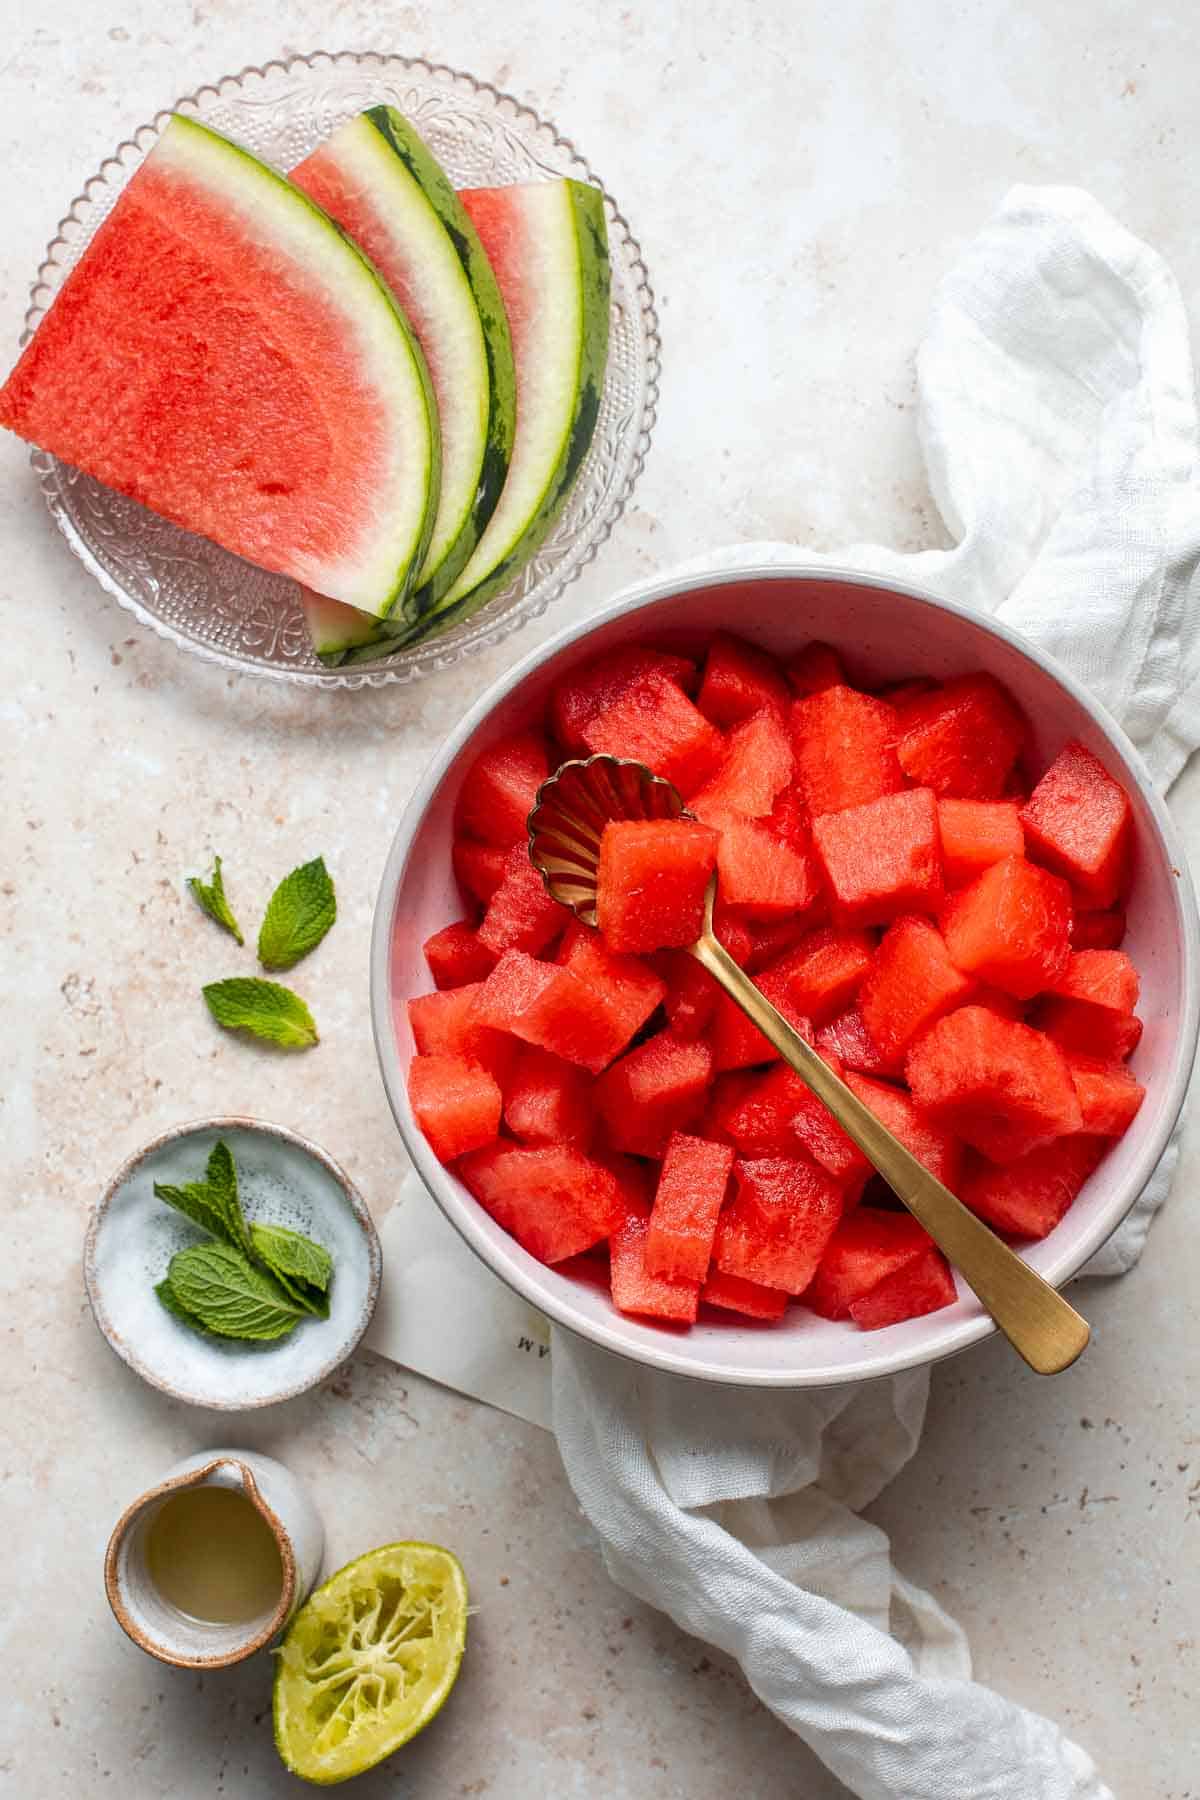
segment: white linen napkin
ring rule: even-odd
[[[966,1638],[935,1602],[893,1570],[886,1534],[857,1516],[915,1453],[924,1420],[929,1371],[913,1370],[888,1381],[796,1395],[728,1391],[647,1372],[556,1330],[548,1358],[523,1306],[464,1248],[412,1174],[384,1229],[389,1299],[367,1342],[406,1366],[545,1424],[552,1376],[554,1423],[568,1476],[615,1580],[738,1660],[754,1692],[863,1800],[1112,1800],[1088,1757],[1052,1724],[972,1682]],[[1197,438],[1188,337],[1181,299],[1167,266],[1079,190],[1016,188],[941,285],[918,360],[920,431],[931,489],[956,547],[910,555],[866,545],[821,560],[909,579],[1004,618],[1066,662],[1124,724],[1165,789],[1200,739],[1200,603],[1200,511],[1193,496]],[[1088,1265],[1087,1274],[1118,1274],[1136,1262],[1178,1157],[1174,1143],[1124,1226]],[[796,545],[747,544],[687,564],[687,572],[798,556]]]

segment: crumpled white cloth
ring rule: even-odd
[[[738,1660],[754,1693],[864,1800],[1112,1800],[1089,1757],[1049,1722],[971,1681],[967,1641],[935,1601],[895,1573],[885,1534],[857,1516],[916,1451],[925,1414],[928,1370],[862,1386],[796,1394],[730,1392],[648,1372],[556,1330],[553,1348],[554,1424],[568,1476],[616,1581]],[[940,286],[918,359],[919,427],[930,487],[955,547],[907,555],[870,545],[819,560],[907,578],[1005,619],[1065,662],[1122,722],[1165,789],[1200,740],[1200,509],[1196,503],[1197,429],[1188,333],[1179,289],[1164,262],[1078,189],[1016,187]],[[1118,1274],[1136,1262],[1178,1157],[1173,1143],[1131,1217],[1086,1272]],[[752,543],[690,563],[688,570],[797,558],[796,546]]]

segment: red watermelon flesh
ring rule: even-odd
[[[502,1029],[596,1075],[619,1054],[626,1040],[611,1014],[598,1003],[596,993],[569,968],[541,962],[518,951],[508,951],[482,986],[474,1008],[478,1023]]]
[[[527,840],[527,818],[535,803],[537,790],[550,772],[546,744],[540,733],[523,732],[501,740],[476,756],[463,778],[455,811],[455,831],[504,848]]]
[[[769,1158],[739,1161],[735,1165],[736,1194],[719,1216],[713,1259],[718,1270],[798,1295],[808,1286],[842,1214],[842,1198],[834,1181],[810,1159],[802,1155],[797,1158]]]
[[[690,1324],[696,1320],[699,1300],[699,1282],[651,1271],[647,1260],[650,1220],[644,1211],[630,1210],[612,1233],[610,1242],[611,1290],[614,1307],[622,1313],[647,1316],[682,1324]]]
[[[715,633],[710,642],[702,680],[696,699],[697,708],[718,728],[727,730],[766,708],[782,717],[786,713],[791,697],[787,684],[779,672],[774,659],[761,649],[729,634]]]
[[[1106,910],[1075,910],[1072,928],[1072,947],[1077,950],[1092,949],[1116,949],[1124,939],[1126,928],[1126,916],[1123,908],[1117,907]]]
[[[438,485],[437,429],[424,361],[386,289],[355,247],[295,189],[253,157],[194,120],[175,115],[131,179],[69,276],[0,395],[0,423],[190,531],[370,614],[385,616],[403,594],[423,556]]]
[[[1060,1052],[1047,1037],[1023,1024],[1003,1019],[983,1007],[965,1006],[947,1016],[927,1030],[909,1053],[906,1068],[912,1099],[937,1122],[998,1163],[1009,1163],[1058,1137],[1080,1131],[1081,1116],[1069,1070]]]
[[[415,1056],[409,1065],[408,1093],[414,1116],[439,1160],[446,1163],[492,1142],[498,1135],[501,1111],[501,1091],[493,1076],[477,1063],[458,1056]]]
[[[994,865],[969,886],[950,897],[942,914],[942,928],[949,954],[960,969],[1024,1001],[1057,984],[1070,958],[1071,895],[1066,882],[1014,855]]]
[[[815,641],[810,643],[787,662],[786,671],[791,688],[798,695],[803,697],[847,684],[845,669],[837,652],[827,644]]]
[[[662,1165],[645,1244],[645,1266],[649,1273],[674,1280],[703,1281],[709,1267],[717,1222],[735,1157],[732,1147],[676,1131],[669,1141]]]
[[[1068,1062],[1080,1107],[1083,1133],[1109,1138],[1122,1136],[1138,1113],[1146,1091],[1123,1063],[1107,1064],[1096,1059],[1068,1057]]]
[[[518,1147],[502,1140],[462,1158],[456,1169],[467,1188],[492,1216],[532,1255],[551,1265],[586,1250],[608,1237],[621,1223],[626,1214],[615,1177],[598,1162],[567,1146]]]
[[[811,851],[811,817],[799,789],[793,785],[785,788],[778,796],[772,809],[763,822],[771,835],[798,852],[807,853]]]
[[[787,1308],[789,1297],[784,1291],[716,1270],[711,1270],[700,1291],[700,1303],[763,1321],[774,1322],[782,1317]]]
[[[452,863],[455,876],[464,893],[486,907],[504,879],[507,863],[507,852],[496,846],[478,843],[470,839],[460,838],[455,840],[452,853]]]
[[[550,726],[561,744],[569,751],[578,752],[587,749],[583,731],[594,718],[608,711],[627,689],[647,674],[656,674],[685,688],[695,675],[695,665],[686,657],[646,648],[620,648],[600,656],[560,679],[552,689],[549,706]]]
[[[413,998],[407,1002],[408,1017],[418,1053],[427,1056],[460,1056],[489,1070],[502,1088],[516,1053],[516,1046],[508,1034],[481,1024],[475,1013],[475,1004],[484,984],[478,983]]]
[[[934,1247],[884,1278],[865,1295],[851,1304],[850,1317],[864,1330],[879,1329],[930,1313],[955,1302],[958,1294],[948,1264]]]
[[[605,826],[601,838],[596,892],[597,922],[609,949],[623,953],[649,953],[659,949],[691,945],[703,930],[705,893],[718,856],[718,835],[708,826],[681,819],[612,820]]]
[[[961,1172],[963,1149],[961,1142],[914,1103],[909,1094],[899,1087],[847,1070],[843,1078],[855,1094],[881,1121],[891,1132],[933,1175],[952,1191],[956,1191]]]
[[[849,1318],[851,1306],[897,1270],[926,1254],[933,1242],[911,1215],[862,1207],[843,1217],[832,1235],[813,1278],[802,1297],[803,1303],[823,1318],[835,1320]]]
[[[536,1046],[522,1046],[504,1087],[503,1120],[513,1136],[530,1145],[558,1143],[586,1151],[591,1139],[595,1122],[590,1083],[583,1070]]]
[[[566,910],[550,897],[538,872],[531,863],[526,842],[517,842],[508,852],[502,881],[489,901],[479,931],[480,941],[498,954],[512,948],[536,956],[558,937],[568,918]]]
[[[667,951],[656,960],[656,966],[661,969],[667,988],[663,1003],[671,1030],[678,1038],[691,1041],[702,1035],[711,1021],[720,991],[710,975],[685,951]]]
[[[1023,856],[1025,847],[1019,807],[1012,801],[985,801],[943,798],[937,803],[945,881],[947,888],[961,887],[973,881],[989,867],[1009,856]]]
[[[757,973],[777,963],[814,929],[809,922],[808,911],[801,918],[785,919],[771,921],[745,921],[750,937],[750,945],[742,965],[749,973]]]
[[[1140,981],[1137,970],[1129,957],[1118,949],[1073,951],[1063,973],[1053,985],[1053,993],[1121,1012],[1132,1013],[1137,1004],[1140,992]]]
[[[849,1068],[870,1075],[899,1073],[903,1065],[899,1061],[886,1059],[870,1036],[857,1005],[853,1005],[820,1029],[815,1038],[816,1046],[824,1057],[836,1056]]]
[[[729,1121],[740,1107],[744,1098],[753,1088],[759,1078],[757,1073],[739,1070],[717,1074],[709,1090],[701,1120],[697,1128],[708,1140],[733,1144],[734,1141],[728,1129]]]
[[[871,965],[874,949],[871,939],[865,932],[823,926],[806,934],[783,957],[769,965],[769,973],[782,981],[791,1000],[801,1013],[819,1025],[843,1011],[855,997]]]
[[[725,815],[720,822],[720,839],[716,853],[721,899],[727,906],[740,908],[753,919],[773,920],[803,913],[821,898],[820,881],[814,861],[806,852],[795,850],[777,839],[759,822]]]
[[[960,1189],[960,1198],[992,1227],[1012,1238],[1043,1239],[1059,1222],[1106,1151],[1108,1142],[1102,1137],[1078,1134],[1061,1138],[999,1168],[982,1164],[968,1174]]]
[[[1085,904],[1094,909],[1110,908],[1120,898],[1126,882],[1132,838],[1132,809],[1127,795],[1095,756],[1076,741],[1067,745],[1036,786],[1022,814],[1029,854],[1068,880]]]
[[[848,928],[886,923],[906,912],[933,912],[942,900],[943,884],[936,801],[930,789],[914,789],[813,819],[813,846],[831,896],[835,921]]]
[[[641,762],[674,784],[685,800],[711,777],[722,757],[723,738],[672,680],[653,670],[633,680],[611,704],[588,720],[581,732],[587,750]]]
[[[723,815],[733,813],[746,818],[762,818],[772,814],[778,796],[791,781],[794,760],[790,737],[779,711],[765,710],[734,726],[728,737],[724,758],[712,779],[692,798],[689,809],[699,818],[719,823]]]
[[[1039,1001],[1031,1014],[1030,1022],[1067,1056],[1088,1056],[1110,1063],[1121,1063],[1130,1057],[1140,1041],[1143,1030],[1142,1021],[1135,1016],[1084,1001],[1048,995]]]
[[[887,704],[846,686],[827,688],[794,702],[790,718],[796,761],[796,782],[812,818],[862,805],[905,787],[905,779],[892,747],[897,727],[896,715]]]
[[[913,916],[895,920],[884,936],[859,992],[859,1006],[866,1029],[886,1061],[899,1063],[920,1032],[967,999],[975,983],[956,968],[941,934],[928,921]]]
[[[609,1016],[622,1049],[646,1023],[665,996],[665,982],[639,958],[614,953],[605,946],[599,934],[576,920],[571,920],[559,949],[557,960],[585,982],[595,995],[597,1005]]]
[[[982,673],[958,677],[906,707],[896,751],[901,767],[914,784],[932,789],[937,795],[976,800],[996,800],[1004,794],[1006,783],[1026,739],[1026,723],[1006,691],[990,676]]]
[[[792,1156],[803,1150],[831,1176],[843,1191],[860,1188],[872,1170],[868,1159],[838,1125],[827,1108],[794,1071],[782,1065],[757,1078],[736,1107],[730,1109],[724,1127],[743,1157]],[[833,1071],[843,1078],[845,1073],[839,1064]]]
[[[722,991],[718,991],[709,1032],[714,1070],[719,1071],[743,1068],[778,1060],[778,1053],[732,998]],[[767,971],[756,978],[756,985],[800,1035],[811,1042],[813,1037],[813,1025],[792,1003],[783,980]]]
[[[612,1148],[632,1154],[660,1159],[674,1131],[686,1129],[699,1117],[712,1071],[712,1054],[702,1042],[682,1042],[666,1031],[641,1043],[609,1068],[596,1083],[595,1098]]]
[[[438,990],[484,981],[496,963],[496,953],[481,943],[476,930],[464,920],[447,926],[427,939],[423,947],[423,953]]]

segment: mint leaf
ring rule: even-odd
[[[169,1278],[165,1278],[155,1286],[154,1291],[160,1302],[169,1313],[181,1323],[199,1331],[206,1329],[198,1318],[188,1311],[180,1302],[171,1285]]]
[[[242,1252],[222,1243],[195,1245],[177,1253],[169,1264],[167,1282],[178,1305],[199,1320],[203,1327],[224,1337],[263,1341],[277,1339],[289,1333],[304,1313],[272,1278],[256,1268]]]
[[[310,1315],[319,1318],[329,1318],[330,1306],[328,1295],[318,1288],[272,1269],[273,1277],[292,1301]]]
[[[297,867],[281,881],[271,898],[259,932],[257,957],[265,968],[280,970],[290,968],[318,944],[334,923],[336,916],[335,890],[322,858]]]
[[[252,1249],[274,1274],[293,1278],[322,1290],[327,1289],[332,1273],[332,1258],[325,1248],[304,1235],[283,1227],[255,1223],[251,1227]]]
[[[318,1043],[318,1030],[305,1002],[291,990],[260,978],[229,978],[203,987],[203,995],[214,1020],[226,1030],[243,1030],[285,1048],[307,1048]]]
[[[199,877],[188,877],[186,884],[202,910],[233,937],[239,945],[245,944],[243,934],[228,904],[224,891],[220,856],[216,856],[210,884],[203,883]]]
[[[214,1237],[248,1253],[251,1249],[250,1238],[238,1197],[236,1170],[232,1156],[224,1142],[219,1141],[210,1153],[204,1182],[193,1182],[178,1186],[154,1183],[155,1196],[178,1210]]]

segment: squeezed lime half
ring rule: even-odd
[[[468,1594],[465,1576],[456,1556],[437,1545],[402,1541],[370,1551],[342,1568],[310,1596],[291,1624],[278,1651],[273,1697],[276,1746],[287,1769],[311,1782],[328,1786],[366,1771],[413,1737],[436,1715],[456,1681],[465,1645]]]

